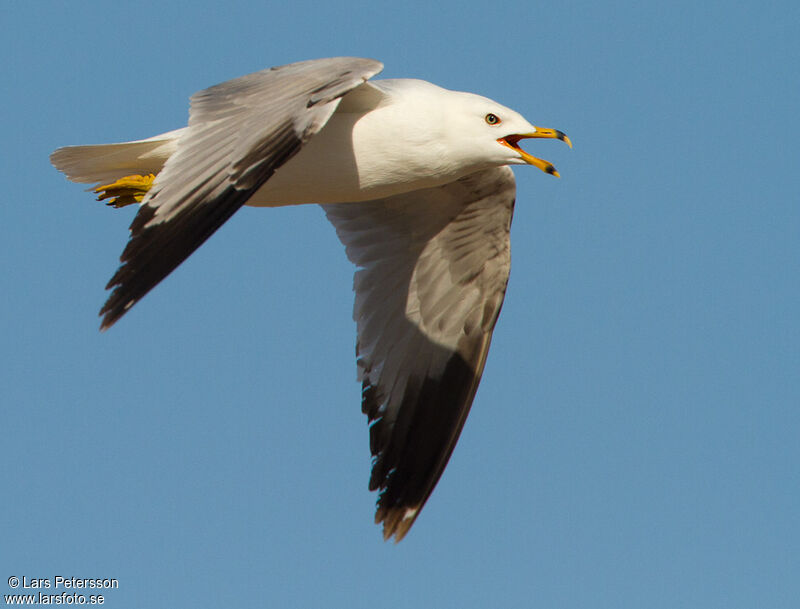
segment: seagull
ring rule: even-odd
[[[51,154],[51,163],[75,183],[94,183],[98,198],[115,207],[139,204],[118,269],[105,288],[112,291],[101,311],[101,331],[110,327],[193,252],[243,205],[267,207],[320,203],[357,270],[354,277],[357,369],[362,388],[362,411],[368,416],[372,465],[368,489],[379,491],[375,522],[383,525],[383,539],[403,540],[434,489],[452,453],[474,399],[506,289],[510,267],[510,231],[516,188],[510,165],[528,164],[559,177],[553,165],[524,151],[518,143],[525,138],[554,138],[572,144],[561,131],[533,126],[517,112],[476,94],[447,90],[418,79],[369,80],[384,67],[372,59],[339,57],[304,61],[260,71],[213,86],[191,96],[188,126],[143,140],[105,145],[62,147]]]

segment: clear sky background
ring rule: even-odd
[[[800,14],[797,3],[670,2],[319,2],[4,2],[0,8],[2,196],[0,208],[0,459],[0,591],[9,577],[115,577],[121,588],[106,593],[107,607],[391,607],[704,608],[796,608],[800,602],[800,208],[799,190]],[[475,405],[448,468],[410,535],[399,545],[384,543],[373,521],[375,495],[366,491],[370,459],[353,354],[352,267],[318,206],[242,211],[108,333],[99,334],[97,313],[127,237],[132,211],[106,208],[49,166],[48,155],[56,146],[142,139],[186,124],[189,95],[207,86],[269,66],[331,55],[366,56],[385,62],[384,77],[414,77],[492,97],[538,124],[564,130],[575,150],[553,141],[531,142],[526,149],[555,163],[560,181],[532,168],[517,168],[518,198],[512,234],[513,266],[508,293]]]

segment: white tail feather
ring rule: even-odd
[[[144,140],[103,145],[69,146],[58,149],[51,154],[50,161],[56,168],[64,173],[71,181],[83,183],[99,183],[112,182],[130,174],[157,174],[162,168],[166,161],[176,151],[178,138],[184,130],[179,129]]]

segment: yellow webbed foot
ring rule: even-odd
[[[155,178],[155,174],[141,175],[136,174],[123,177],[112,183],[98,186],[93,191],[99,195],[97,200],[102,201],[106,199],[111,199],[105,204],[118,208],[135,203],[140,203],[151,187]]]

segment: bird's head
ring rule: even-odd
[[[454,111],[448,118],[449,129],[458,132],[461,141],[468,141],[472,154],[477,155],[495,165],[530,164],[551,175],[560,177],[553,165],[547,161],[533,156],[520,147],[519,142],[524,139],[533,138],[551,138],[563,141],[572,148],[570,140],[563,132],[553,129],[534,126],[518,113],[490,99],[467,93],[458,93],[458,111]]]

